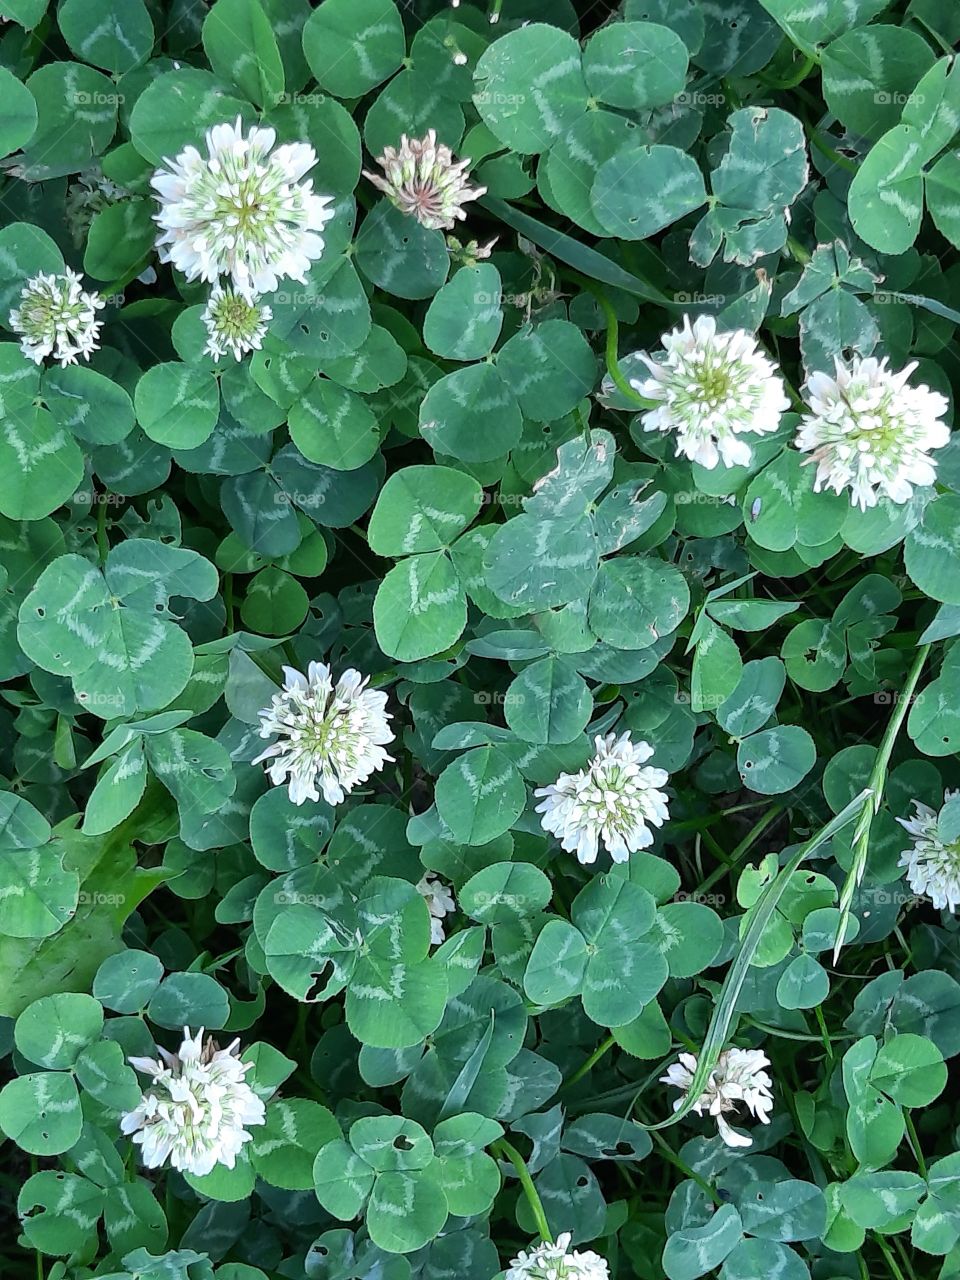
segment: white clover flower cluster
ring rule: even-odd
[[[271,308],[258,300],[253,301],[229,285],[225,287],[218,283],[212,289],[201,319],[208,332],[208,339],[205,350],[218,362],[221,357],[229,353],[239,362],[248,351],[260,349],[272,315]]]
[[[900,505],[910,500],[914,487],[933,484],[937,465],[930,452],[947,444],[950,429],[941,420],[949,405],[946,398],[923,384],[909,385],[916,361],[894,373],[883,359],[854,357],[848,362],[836,359],[834,376],[818,371],[810,375],[804,389],[807,407],[794,441],[797,450],[811,455],[807,462],[816,466],[813,490],[849,491],[851,503],[865,510],[885,497]],[[776,431],[789,404],[782,378],[753,335],[743,330],[719,331],[714,316],[700,316],[692,322],[685,315],[682,327],[662,336],[660,353],[635,352],[632,358],[646,364],[649,376],[630,378],[631,387],[657,405],[640,416],[644,430],[672,434],[677,454],[711,469],[752,463],[751,439]]]
[[[898,865],[907,869],[906,878],[915,895],[929,899],[935,909],[955,912],[960,904],[960,840],[944,841],[939,828],[938,813],[922,802],[913,799],[914,815],[908,819],[896,819],[912,838],[910,847],[902,852]],[[944,800],[954,799],[960,792],[947,791]]]
[[[609,1280],[609,1269],[607,1261],[592,1251],[578,1251],[570,1249],[571,1233],[561,1233],[554,1242],[546,1241],[520,1254],[512,1260],[505,1274],[505,1280]]]
[[[582,864],[595,863],[601,842],[615,863],[626,861],[630,854],[652,845],[654,837],[649,824],[660,827],[668,818],[667,796],[659,789],[666,784],[669,775],[665,770],[645,765],[655,752],[645,740],[633,744],[629,731],[618,736],[613,733],[595,739],[595,755],[587,766],[575,774],[561,773],[555,784],[536,790],[535,796],[544,800],[537,807],[543,828],[558,837],[564,850],[576,854]]]
[[[121,1117],[121,1131],[141,1147],[146,1168],[161,1168],[169,1158],[172,1168],[201,1177],[211,1172],[218,1163],[232,1170],[241,1149],[251,1138],[248,1127],[265,1123],[265,1105],[243,1078],[253,1064],[241,1061],[237,1053],[239,1039],[222,1050],[211,1037],[205,1041],[202,1027],[194,1037],[185,1027],[183,1042],[176,1055],[158,1047],[159,1059],[131,1057],[130,1064],[153,1079],[136,1108]]]
[[[445,941],[445,932],[442,922],[445,917],[456,910],[456,903],[452,890],[434,873],[428,870],[416,885],[417,890],[425,900],[429,910],[431,919],[431,945],[439,945]]]
[[[736,1111],[741,1104],[762,1123],[767,1124],[773,1107],[772,1080],[766,1069],[771,1065],[763,1051],[732,1047],[722,1052],[702,1094],[693,1105],[693,1109],[702,1116],[705,1112],[715,1117],[721,1138],[728,1146],[746,1148],[752,1145],[751,1138],[732,1129],[724,1115]],[[676,1088],[687,1094],[697,1067],[697,1056],[684,1052],[659,1081]],[[682,1097],[674,1103],[674,1110],[678,1110],[684,1102]]]
[[[387,722],[392,718],[386,710],[387,694],[366,688],[368,680],[353,668],[345,670],[335,685],[328,665],[311,661],[306,675],[284,666],[285,681],[282,691],[274,696],[270,706],[260,711],[260,737],[277,739],[251,763],[269,761],[267,772],[274,785],[287,784],[290,798],[296,805],[323,797],[331,806],[341,803],[352,790],[393,759],[382,748],[395,738]]]
[[[45,357],[53,356],[63,367],[75,363],[79,355],[88,361],[91,354],[98,349],[102,323],[95,314],[106,305],[98,292],[82,290],[82,277],[68,267],[63,274],[39,274],[28,281],[22,289],[17,306],[9,314],[9,327],[21,337],[20,347],[24,355],[39,365]]]
[[[798,450],[812,454],[808,462],[816,465],[814,491],[850,489],[851,502],[863,510],[876,505],[881,496],[901,505],[911,498],[914,487],[934,484],[937,466],[928,451],[943,447],[949,440],[950,430],[941,419],[948,407],[948,399],[924,385],[911,386],[908,379],[918,366],[913,361],[897,374],[888,369],[886,360],[855,357],[848,365],[837,361],[834,378],[823,372],[812,373],[805,387],[810,412],[803,417],[796,441]]]
[[[713,470],[720,462],[726,467],[750,464],[752,453],[748,437],[774,433],[790,403],[782,381],[768,357],[759,349],[755,336],[743,330],[719,333],[714,316],[699,316],[693,323],[685,316],[682,327],[662,336],[663,352],[653,356],[645,352],[637,353],[650,372],[648,377],[631,379],[631,385],[642,397],[659,402],[656,409],[642,413],[643,431],[671,432],[675,438],[676,453]]]
[[[199,279],[218,286],[224,276],[233,286],[212,295],[202,318],[210,335],[206,349],[216,359],[230,350],[237,358],[260,346],[271,309],[258,304],[259,296],[276,291],[282,277],[304,282],[312,262],[320,258],[326,245],[320,232],[333,215],[332,198],[315,194],[305,175],[318,161],[313,147],[301,142],[274,147],[276,136],[274,129],[251,127],[246,137],[239,116],[234,124],[224,123],[207,130],[205,155],[190,145],[154,173],[151,180],[161,207],[155,217],[162,233],[157,240],[161,261],[172,263],[190,282]],[[246,312],[234,299],[246,299]]]
[[[471,159],[454,160],[450,148],[438,142],[435,130],[430,129],[422,139],[411,139],[402,134],[399,148],[387,147],[377,160],[385,176],[365,171],[364,175],[403,213],[414,218],[427,229],[452,229],[457,221],[467,218],[463,205],[485,194],[486,187],[470,187],[467,178]]]

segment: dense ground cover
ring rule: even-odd
[[[952,442],[960,236],[960,12],[931,0],[625,0],[621,7],[556,0],[493,0],[488,8],[388,0],[3,0],[0,52],[0,417],[0,1198],[19,1224],[0,1244],[4,1274],[61,1280],[629,1280],[836,1280],[960,1275],[960,1158],[953,1060],[960,1051],[960,645],[960,451]]]

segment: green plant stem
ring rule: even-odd
[[[891,1274],[895,1280],[906,1280],[903,1272],[897,1263],[892,1252],[883,1237],[876,1232],[872,1232],[871,1237],[880,1249],[884,1256],[886,1262]]]
[[[152,254],[147,253],[135,265],[122,275],[98,289],[101,294],[105,299],[120,294],[126,286],[137,278],[150,263]]]
[[[904,1107],[903,1112],[908,1137],[917,1165],[920,1174],[926,1181],[927,1175],[927,1168],[913,1120],[908,1109]]]
[[[629,1110],[633,1109],[638,1099],[647,1087],[656,1077],[656,1073],[640,1086],[635,1083],[624,1085],[597,1095],[592,1095],[586,1099],[577,1099],[571,1102],[571,1111],[575,1107],[577,1114],[584,1114],[601,1109],[617,1106],[625,1102],[629,1104]]]
[[[796,1068],[796,1062],[791,1058],[789,1065],[795,1084],[794,1092],[785,1088],[783,1094],[785,1103],[789,1111],[815,1183],[825,1192],[829,1179],[820,1156],[806,1136],[798,1114],[795,1094],[800,1092],[802,1088]]]
[[[572,1087],[585,1077],[602,1058],[616,1043],[615,1037],[611,1035],[604,1040],[575,1072],[560,1086],[564,1090]]]
[[[689,819],[670,821],[668,830],[671,836],[684,831],[700,831],[707,827],[720,822],[730,815],[755,810],[768,802],[764,800],[759,800],[754,802],[733,806],[727,809]]]
[[[885,731],[868,783],[871,798],[859,817],[853,840],[854,858],[841,891],[839,902],[840,916],[834,945],[833,963],[838,959],[850,915],[853,897],[863,878],[866,867],[872,822],[879,809],[883,797],[888,767],[899,731],[905,719],[924,665],[932,646],[928,644],[918,649],[904,686],[897,698],[893,713]]]
[[[585,409],[582,404],[576,407],[581,426],[581,430],[584,442],[587,448],[590,448],[592,444],[592,439],[589,421],[589,408]]]
[[[175,1220],[176,1208],[173,1195],[172,1178],[168,1175],[165,1180],[164,1187],[164,1213],[169,1227],[172,1227]]]
[[[763,832],[779,818],[786,807],[778,804],[770,807],[754,825],[729,856],[728,865],[715,868],[698,887],[697,892],[706,892],[730,869],[734,867],[738,862],[750,849]]]
[[[897,926],[894,931],[894,935],[899,943],[904,953],[904,967],[909,964],[913,963],[913,955],[912,948],[908,942],[901,928]]]
[[[228,572],[224,574],[224,602],[226,617],[226,628],[228,633],[232,633],[234,628],[234,603],[233,574]]]
[[[519,1153],[506,1139],[498,1139],[491,1147],[491,1151],[505,1157],[513,1165],[534,1217],[541,1239],[546,1242],[552,1242],[552,1236],[540,1198],[526,1165]]]
[[[819,66],[821,62],[821,57],[819,52],[815,46],[810,45],[805,41],[798,37],[794,31],[785,28],[786,33],[791,41],[809,61],[811,65],[815,65]],[[799,84],[805,77],[806,74],[793,83]]]
[[[784,90],[794,88],[804,80],[818,61],[815,51],[811,48],[807,50],[798,46],[804,55],[803,59],[798,69],[789,76],[780,78],[765,78],[763,82],[773,89]]]
[[[810,1043],[822,1043],[822,1035],[818,1035],[789,1031],[755,1018],[750,1015],[744,1015],[744,1020],[747,1024],[756,1028],[765,1034],[778,1038]],[[836,1039],[851,1040],[859,1038],[852,1034],[845,1033],[832,1037]]]
[[[702,841],[722,864],[720,870],[728,870],[731,866],[731,860],[708,828],[706,828],[699,834]]]
[[[947,319],[956,324],[960,324],[960,312],[934,299],[912,293],[891,292],[890,297],[895,301],[901,302],[919,307],[943,318]]]
[[[805,265],[811,261],[811,255],[795,237],[788,237],[787,244],[788,250],[795,260],[803,265]]]
[[[97,518],[96,537],[99,559],[101,566],[105,563],[109,552],[109,544],[106,531],[106,520],[107,506],[106,502],[99,502],[97,509]]]
[[[821,1008],[819,1005],[814,1008],[815,1015],[821,1035],[822,1041],[829,1059],[832,1063],[834,1056],[831,1040]]]
[[[816,127],[808,125],[805,128],[810,143],[814,147],[839,167],[850,173],[856,173],[858,167],[853,161],[839,153],[822,140]]]
[[[44,1271],[42,1254],[39,1249],[35,1251],[36,1269],[37,1280],[44,1280]],[[35,1154],[30,1156],[30,1166],[31,1176],[35,1176],[38,1171],[38,1160]]]
[[[896,703],[896,709],[886,731],[872,776],[881,782],[885,781],[887,770],[897,735],[907,714],[910,703],[924,665],[932,646],[928,643],[918,650],[904,686]],[[881,792],[875,792],[873,806],[875,813],[879,810],[882,797]]]
[[[928,34],[939,46],[942,52],[949,57],[955,56],[956,51],[944,38],[939,31],[923,18],[920,13],[915,13],[911,11],[911,16]]]
[[[910,1258],[902,1241],[898,1238],[894,1237],[893,1242],[896,1249],[900,1256],[904,1269],[911,1280],[915,1280],[915,1273]]]
[[[309,1012],[309,1006],[305,1004],[298,1004],[296,1022],[287,1047],[287,1053],[296,1058],[301,1053],[306,1053],[306,1025]]]
[[[731,854],[731,861],[737,861],[750,849],[762,833],[780,817],[786,811],[786,805],[778,803],[770,806],[733,850]]]
[[[653,1131],[651,1136],[666,1160],[679,1170],[687,1178],[693,1181],[708,1195],[715,1205],[719,1206],[722,1202],[715,1189],[698,1174],[683,1162],[673,1151],[666,1142],[661,1134]]]
[[[596,299],[604,314],[606,322],[605,361],[608,374],[621,394],[641,407],[648,407],[649,402],[631,386],[619,368],[618,320],[614,308],[602,290],[593,281],[582,277],[582,283]]]
[[[410,804],[414,781],[414,773],[412,756],[408,751],[404,755],[402,765],[402,785],[401,806]]]

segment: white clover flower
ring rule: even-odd
[[[451,889],[432,872],[428,870],[416,885],[416,889],[426,901],[431,917],[431,943],[437,946],[445,941],[445,932],[442,922],[445,916],[456,910],[456,902]]]
[[[232,1169],[244,1144],[252,1138],[246,1127],[265,1123],[265,1105],[243,1078],[253,1064],[241,1061],[237,1053],[239,1039],[222,1050],[211,1037],[204,1044],[202,1027],[194,1038],[185,1027],[183,1042],[176,1055],[158,1047],[160,1059],[132,1057],[128,1060],[138,1071],[152,1076],[152,1083],[136,1108],[121,1117],[121,1131],[141,1146],[144,1164],[149,1168],[159,1168],[168,1160],[175,1169],[199,1176],[209,1174],[218,1163]]]
[[[692,324],[686,315],[682,327],[662,336],[663,352],[652,356],[644,352],[635,353],[649,369],[649,377],[631,377],[630,384],[642,397],[659,402],[658,408],[642,413],[641,420],[645,432],[674,433],[677,457],[684,456],[708,469],[750,464],[753,454],[746,436],[776,432],[783,414],[790,404],[775,366],[758,346],[755,336],[743,330],[718,332],[714,316],[699,316]]]
[[[82,277],[67,267],[64,274],[39,274],[28,281],[21,291],[18,307],[9,314],[9,327],[21,336],[21,351],[38,365],[51,354],[63,366],[74,363],[81,354],[86,361],[99,347],[99,338],[102,321],[96,320],[96,312],[104,307],[104,301],[97,292],[82,290]]]
[[[153,174],[151,181],[161,205],[155,218],[162,232],[157,242],[162,262],[170,262],[190,280],[200,279],[213,283],[221,276],[229,276],[236,288],[250,298],[275,291],[281,278],[290,277],[303,283],[312,261],[321,257],[325,243],[319,232],[333,215],[332,198],[313,194],[311,181],[300,181],[317,162],[316,152],[307,143],[283,144],[274,150],[275,130],[253,127],[245,139],[239,116],[235,124],[217,124],[206,133],[206,158],[191,145]]]
[[[237,291],[228,285],[224,288],[218,283],[211,291],[209,299],[201,317],[209,336],[204,350],[216,361],[230,352],[239,362],[247,352],[260,349],[272,315],[270,307]]]
[[[937,465],[928,453],[947,444],[950,430],[940,419],[948,407],[948,399],[924,385],[909,386],[909,378],[918,365],[913,361],[897,374],[888,370],[886,359],[854,357],[849,364],[836,360],[834,378],[823,372],[812,373],[804,389],[810,412],[803,417],[795,442],[798,450],[812,454],[806,464],[816,463],[815,491],[849,489],[851,503],[865,510],[876,505],[881,496],[901,505],[911,498],[914,487],[934,484]]]
[[[898,823],[913,837],[910,848],[902,852],[898,865],[907,868],[906,878],[913,892],[919,896],[928,898],[936,909],[955,913],[960,901],[960,840],[944,841],[939,829],[938,813],[922,802],[913,799],[914,815],[907,819],[897,818]],[[954,799],[960,792],[946,791],[945,801]]]
[[[466,178],[472,160],[466,159],[455,162],[450,148],[438,143],[435,130],[431,129],[423,139],[409,139],[404,133],[399,148],[387,147],[377,161],[384,171],[385,177],[364,170],[364,175],[379,189],[385,193],[393,205],[428,229],[452,229],[457,221],[467,218],[463,204],[484,195],[486,187],[470,187]]]
[[[544,1242],[527,1251],[522,1251],[511,1263],[505,1274],[505,1280],[609,1280],[609,1269],[606,1260],[590,1250],[581,1252],[570,1249],[571,1233],[561,1233],[554,1242]]]
[[[576,854],[581,864],[594,863],[601,841],[615,863],[626,861],[629,855],[652,844],[653,836],[648,824],[661,826],[668,817],[667,796],[657,788],[666,784],[669,775],[665,770],[644,765],[654,754],[653,748],[643,740],[632,744],[630,733],[625,731],[619,738],[613,733],[595,739],[596,753],[589,765],[576,774],[561,773],[555,784],[535,790],[535,797],[545,797],[537,808],[543,828],[560,838],[562,849]]]
[[[754,1117],[767,1125],[773,1105],[772,1079],[765,1069],[771,1065],[763,1051],[733,1047],[722,1052],[703,1092],[692,1107],[701,1116],[705,1111],[716,1118],[719,1132],[724,1142],[731,1147],[750,1147],[753,1139],[733,1130],[724,1118],[724,1113],[735,1112],[741,1102]],[[679,1061],[671,1065],[659,1081],[687,1092],[697,1067],[697,1058],[692,1053],[679,1054]],[[682,1097],[674,1103],[674,1110],[678,1110],[684,1102]]]
[[[334,687],[329,666],[311,661],[306,676],[289,667],[284,667],[285,683],[282,691],[273,697],[270,707],[261,711],[260,737],[279,739],[254,760],[254,764],[271,759],[266,771],[275,785],[288,784],[290,799],[297,805],[323,797],[330,805],[340,804],[348,793],[393,759],[381,748],[395,738],[387,723],[392,718],[386,711],[387,696],[384,692],[366,689],[367,679],[354,669],[345,670]]]

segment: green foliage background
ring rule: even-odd
[[[960,1160],[952,1061],[960,1051],[960,948],[955,919],[914,901],[897,864],[912,799],[938,808],[960,775],[960,466],[953,442],[940,452],[937,485],[864,513],[834,494],[818,494],[792,443],[797,414],[756,447],[752,467],[707,471],[641,430],[632,356],[690,313],[756,332],[792,387],[839,356],[881,354],[950,397],[959,384],[960,11],[932,0],[624,0],[622,6],[499,0],[490,9],[388,0],[4,0],[0,42],[0,968],[2,1196],[21,1223],[0,1245],[5,1275],[152,1280],[491,1280],[545,1225],[605,1254],[614,1277],[739,1280],[960,1275]],[[336,199],[325,252],[302,285],[283,282],[264,349],[236,365],[202,356],[204,290],[157,263],[150,173],[217,123],[241,117],[316,148],[315,189]],[[117,1120],[140,1096],[127,1056],[175,1046],[184,1024],[241,1038],[268,1115],[233,1172],[144,1174]],[[257,720],[289,663],[358,667],[391,696],[398,762],[342,806],[294,806],[255,766]],[[671,778],[671,819],[651,852],[583,868],[542,832],[532,792],[588,761],[594,736],[615,727],[649,741]],[[384,201],[359,172],[385,147],[433,128],[488,190],[457,235],[496,247],[478,263]],[[732,1150],[657,1081],[678,1050],[701,1054],[700,1082],[731,1039],[771,1056],[776,1109],[747,1150]],[[68,264],[107,298],[102,346],[87,367],[37,367],[23,357],[7,320],[26,279]],[[418,882],[427,868],[453,885],[459,908],[435,950]],[[67,186],[91,171],[124,189],[75,234]]]

